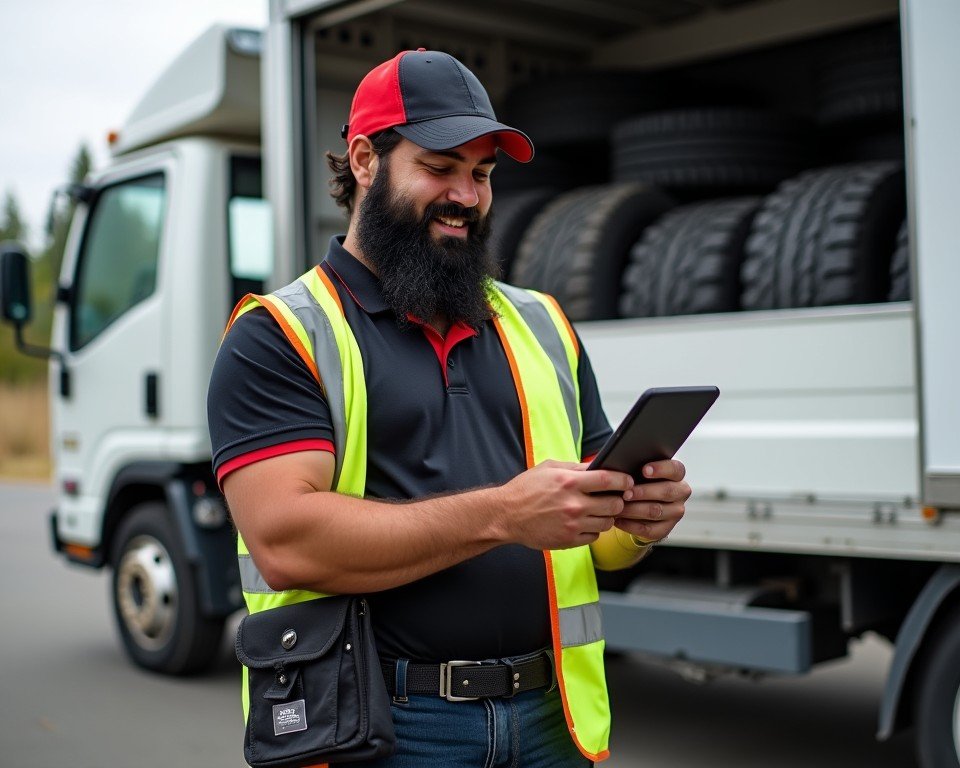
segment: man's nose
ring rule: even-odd
[[[447,199],[460,205],[465,208],[472,208],[478,205],[479,201],[479,196],[476,182],[473,178],[472,174],[459,174],[452,179],[447,194]]]

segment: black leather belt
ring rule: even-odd
[[[542,687],[554,687],[556,683],[552,651],[545,651],[532,659],[516,662],[502,661],[495,663],[485,663],[470,661],[453,661],[437,664],[408,663],[406,671],[406,694],[436,694],[450,701],[462,701],[493,697],[511,697],[519,693]],[[381,664],[388,692],[396,698],[396,662],[382,660]]]

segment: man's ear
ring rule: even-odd
[[[373,148],[372,143],[369,138],[363,135],[356,135],[348,147],[348,156],[351,169],[359,187],[367,189],[371,186],[378,164],[378,158]]]

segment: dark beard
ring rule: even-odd
[[[402,325],[407,325],[409,314],[426,323],[439,316],[453,323],[460,321],[476,330],[493,315],[487,297],[497,263],[486,247],[490,230],[490,215],[481,218],[475,208],[465,208],[456,204],[430,204],[422,217],[416,215],[412,201],[397,197],[390,188],[388,164],[382,156],[379,171],[357,211],[357,240],[363,255],[378,274],[384,299]],[[452,237],[434,238],[429,229],[431,220],[438,216],[464,218],[469,234],[463,241]]]

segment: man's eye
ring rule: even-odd
[[[433,173],[440,175],[448,173],[450,169],[447,167],[442,167],[427,165],[427,169]]]
[[[479,182],[484,182],[489,180],[490,176],[490,172],[484,172],[476,171],[474,175],[475,180]]]

